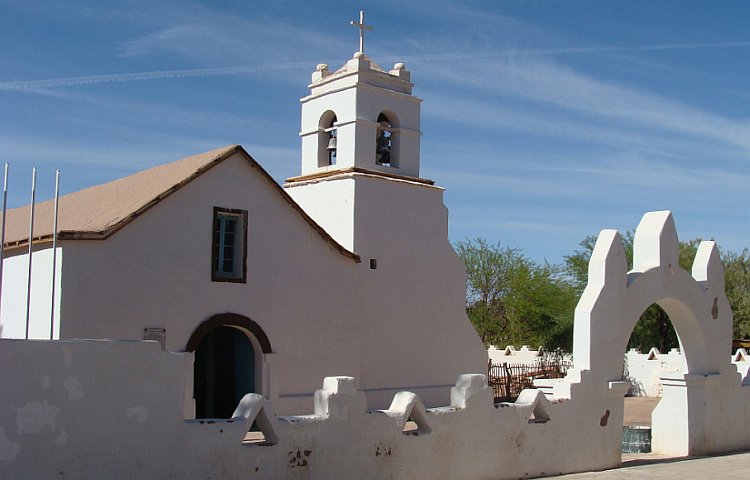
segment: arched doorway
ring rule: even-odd
[[[252,343],[245,333],[234,327],[220,326],[207,333],[201,341],[195,352],[194,377],[194,394],[197,418],[230,418],[238,403],[245,394],[255,392],[254,369],[254,351]]]
[[[263,330],[254,322],[248,318],[240,315],[228,313],[215,315],[200,325],[190,338],[186,350],[195,352],[193,375],[193,394],[196,418],[230,418],[244,394],[259,392],[262,384],[262,354],[271,352],[270,344]]]

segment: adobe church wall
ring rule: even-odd
[[[239,155],[213,168],[163,200],[105,241],[76,241],[67,243],[62,296],[63,338],[87,338],[142,339],[145,328],[166,328],[166,350],[183,351],[197,326],[215,314],[230,312],[246,316],[258,324],[267,335],[274,353],[269,381],[276,385],[280,396],[311,394],[319,387],[319,377],[335,374],[359,375],[359,341],[357,317],[355,262],[334,249]],[[211,282],[212,222],[214,206],[248,211],[247,283]],[[283,412],[283,403],[276,406]]]
[[[369,206],[358,211],[355,220],[355,249],[364,259],[357,270],[362,320],[362,338],[380,338],[383,345],[388,345],[387,354],[375,343],[362,341],[361,388],[366,391],[390,386],[405,389],[421,386],[437,386],[442,388],[418,392],[427,406],[445,405],[448,400],[446,386],[451,385],[460,373],[486,373],[486,355],[484,346],[465,312],[465,267],[448,241],[448,212],[443,203],[443,189],[373,176],[357,178],[356,203]],[[377,270],[364,265],[371,258],[378,259]],[[379,408],[387,408],[389,397],[384,404],[375,404]]]

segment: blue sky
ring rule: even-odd
[[[404,61],[422,102],[422,175],[445,187],[451,241],[480,237],[520,249],[534,260],[556,263],[575,250],[582,239],[605,228],[633,229],[646,211],[672,209],[680,238],[715,238],[722,248],[740,252],[750,240],[750,1],[603,1],[599,0],[458,2],[439,1],[313,2],[58,1],[0,0],[0,162],[10,162],[9,206],[14,207],[29,203],[32,165],[38,167],[38,200],[54,196],[54,169],[61,169],[61,193],[67,193],[178,159],[234,143],[240,144],[279,181],[300,173],[299,99],[307,94],[310,76],[319,62],[338,69],[358,48],[358,30],[349,24],[362,8],[373,30],[365,35],[365,53],[385,69]]]

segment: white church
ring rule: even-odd
[[[234,144],[60,197],[58,228],[53,227],[53,200],[9,211],[4,222],[0,330],[0,478],[279,478],[446,479],[526,478],[620,467],[622,459],[624,396],[631,383],[622,380],[623,351],[642,312],[656,302],[666,310],[679,336],[684,369],[659,373],[664,395],[652,417],[652,449],[663,456],[705,455],[750,449],[750,376],[730,362],[732,311],[725,294],[723,265],[715,241],[701,241],[690,273],[678,265],[679,241],[671,211],[647,212],[635,231],[631,271],[617,230],[602,229],[590,258],[588,284],[575,310],[573,364],[564,379],[539,379],[513,403],[496,403],[486,378],[487,352],[465,314],[466,269],[449,243],[443,189],[420,177],[420,99],[412,95],[410,74],[399,62],[387,73],[363,54],[360,16],[360,50],[336,72],[321,64],[313,74],[310,94],[302,99],[302,173],[280,185],[241,147]],[[35,206],[33,230],[28,221]]]
[[[60,197],[56,248],[53,253],[53,200],[36,205],[31,264],[29,268],[29,206],[7,211],[0,319],[0,338],[158,340],[167,352],[194,352],[194,361],[186,365],[186,418],[229,418],[244,394],[255,392],[267,397],[278,415],[313,412],[313,395],[324,377],[347,375],[357,379],[371,409],[387,408],[396,392],[406,390],[417,393],[427,407],[450,404],[450,388],[460,373],[486,373],[487,353],[465,313],[465,267],[448,242],[448,212],[443,202],[443,189],[420,175],[420,98],[413,95],[409,71],[400,62],[386,72],[360,51],[336,72],[321,64],[312,75],[309,95],[302,99],[302,173],[280,186],[243,147],[234,144]],[[31,295],[27,304],[28,270],[32,270]]]

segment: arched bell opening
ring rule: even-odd
[[[376,154],[376,165],[394,168],[398,168],[399,134],[397,119],[394,113],[385,111],[380,113],[377,119]]]
[[[249,393],[260,393],[263,387],[263,353],[271,353],[270,344],[263,330],[254,322],[248,318],[240,315],[227,313],[216,315],[205,321],[195,330],[185,350],[194,352],[193,379],[193,397],[195,409],[195,418],[230,418],[242,398]]]
[[[321,116],[318,127],[318,167],[324,167],[336,165],[337,161],[337,155],[338,143],[336,122],[337,118],[333,111],[328,110]]]

